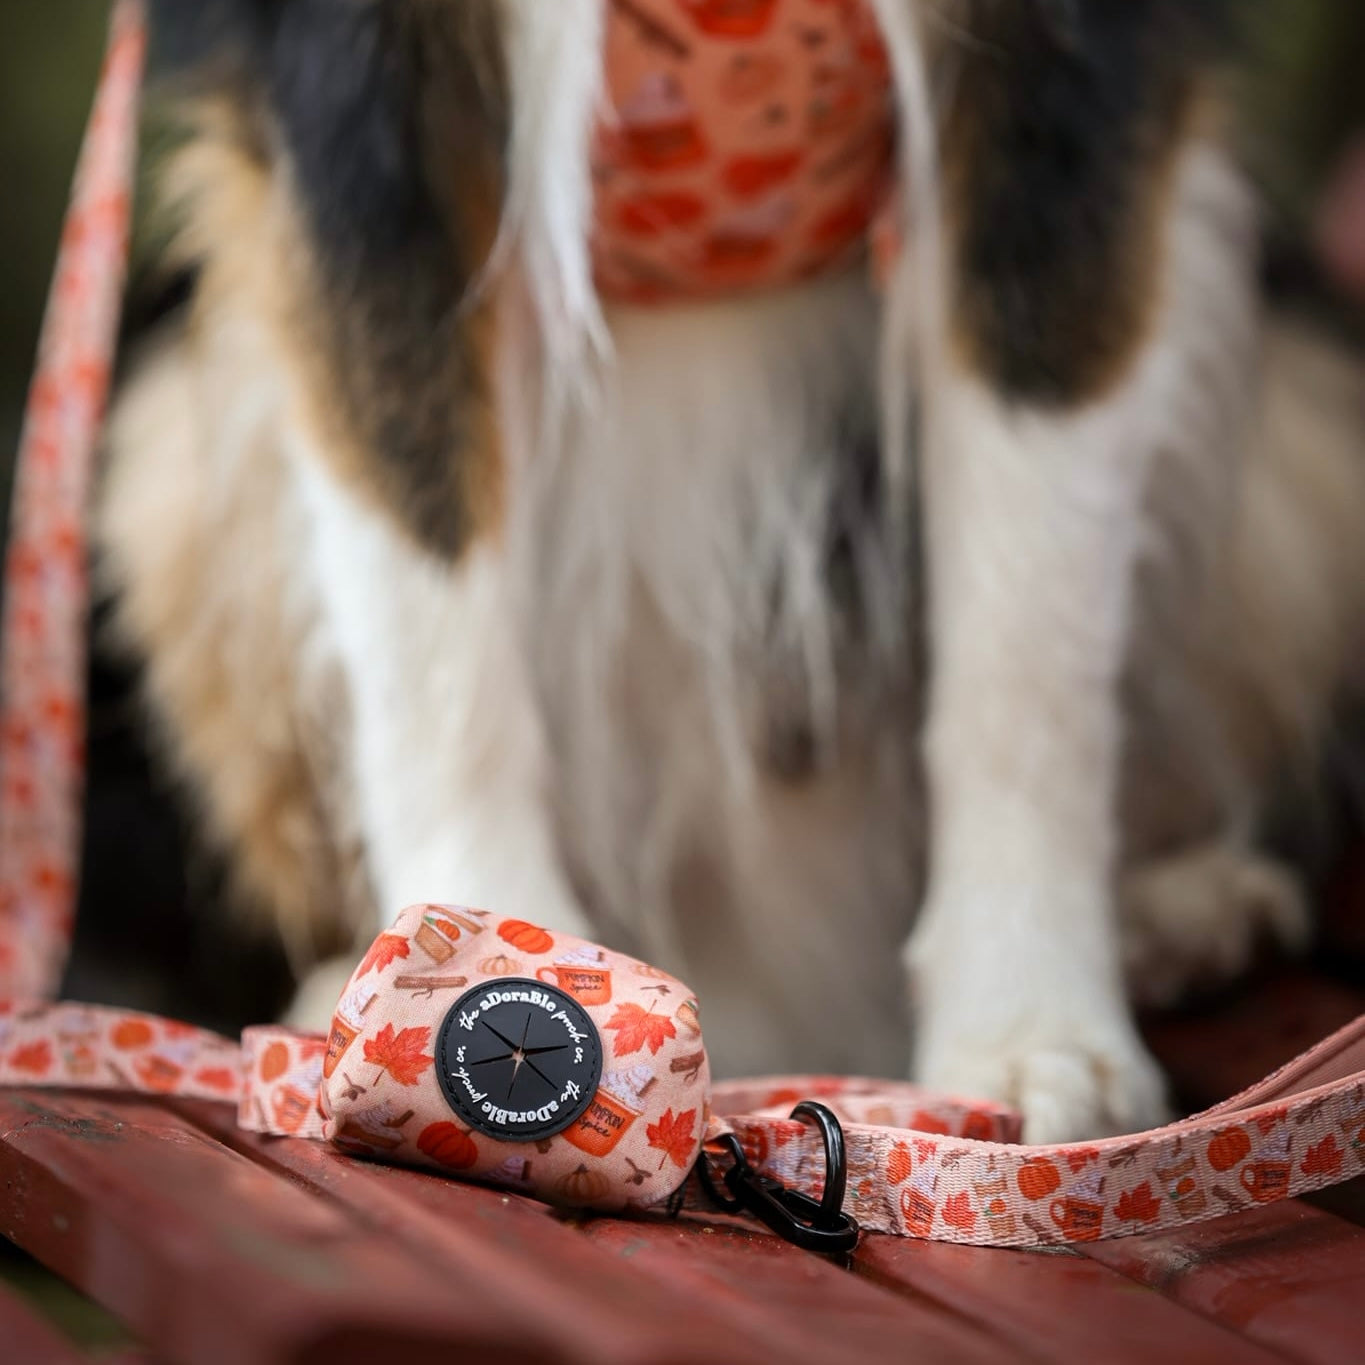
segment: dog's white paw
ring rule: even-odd
[[[1230,843],[1218,843],[1135,869],[1124,878],[1121,895],[1121,925],[1123,960],[1130,995],[1137,1004],[1169,1006],[1195,990],[1223,984],[1248,969],[1261,945],[1268,940],[1296,953],[1305,950],[1311,938],[1311,917],[1299,880],[1283,865]]]
[[[929,1086],[965,1096],[995,1099],[1022,1112],[1026,1143],[1057,1143],[1146,1130],[1169,1119],[1162,1074],[1125,1020],[1106,1025],[1077,1017],[1071,1029],[1042,1032],[1024,1025],[1013,1037],[929,1044],[921,1053],[917,1079]]]

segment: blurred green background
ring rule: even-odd
[[[0,453],[0,469],[7,470],[15,441],[70,180],[101,56],[107,11],[100,0],[0,0],[0,179],[6,203],[0,210]]]
[[[7,203],[0,213],[0,431],[0,489],[5,487],[69,182],[98,66],[107,10],[102,0],[0,0],[0,179]],[[1285,241],[1301,231],[1333,156],[1350,130],[1365,127],[1365,0],[1234,0],[1247,20],[1253,55],[1243,95],[1252,116],[1248,156],[1266,188],[1276,235]]]

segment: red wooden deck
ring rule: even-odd
[[[26,1300],[0,1283],[0,1359],[18,1364],[99,1360],[247,1365],[299,1362],[523,1361],[581,1363],[944,1361],[1266,1362],[1276,1360],[1355,1365],[1365,1359],[1365,1178],[1316,1198],[1246,1212],[1183,1231],[1051,1252],[986,1251],[868,1235],[847,1266],[835,1266],[733,1222],[654,1224],[569,1218],[525,1200],[418,1173],[358,1163],[315,1144],[240,1134],[225,1108],[14,1091],[0,1093],[0,1232],[120,1319],[140,1348],[96,1356],[75,1347]],[[1199,1105],[1228,1094],[1365,1008],[1365,990],[1302,969],[1277,977],[1210,1014],[1158,1023],[1148,1032],[1188,1104]]]

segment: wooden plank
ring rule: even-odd
[[[1253,1341],[1313,1365],[1358,1365],[1365,1356],[1365,1323],[1360,1302],[1365,1289],[1365,1230],[1301,1201],[1289,1201],[1162,1233],[1087,1245],[1084,1254]]]
[[[1326,1188],[1305,1197],[1308,1203],[1365,1229],[1365,1175],[1343,1184]]]
[[[947,1306],[971,1320],[988,1325],[1035,1359],[1061,1362],[1102,1361],[1109,1365],[1147,1365],[1158,1358],[1165,1365],[1265,1365],[1279,1357],[1151,1291],[1137,1286],[1129,1278],[1068,1249],[1041,1251],[975,1248],[886,1236],[866,1239],[856,1258],[858,1272],[879,1284]]]
[[[96,1358],[104,1365],[148,1365],[151,1357],[140,1351],[129,1332],[115,1317],[5,1238],[0,1235],[0,1286],[7,1286],[11,1293],[29,1304],[38,1316],[54,1326],[82,1357]]]
[[[84,1365],[85,1358],[74,1345],[56,1331],[25,1298],[0,1283],[0,1340],[3,1344],[3,1358],[19,1365]]]
[[[180,1106],[223,1141],[359,1215],[451,1278],[462,1280],[472,1263],[497,1263],[530,1284],[554,1284],[586,1305],[582,1318],[607,1319],[636,1333],[636,1350],[650,1358],[725,1361],[747,1358],[819,1362],[883,1358],[917,1340],[931,1344],[931,1358],[947,1363],[1010,1359],[1002,1344],[950,1313],[926,1305],[914,1309],[858,1283],[832,1266],[765,1235],[622,1220],[562,1220],[538,1203],[423,1173],[356,1161],[317,1143],[264,1139],[237,1129],[229,1114],[214,1105]]]
[[[728,1223],[707,1224],[691,1219],[654,1228],[621,1220],[597,1219],[585,1224],[584,1235],[597,1245],[668,1284],[684,1289],[690,1301],[709,1310],[718,1302],[734,1303],[755,1320],[786,1358],[797,1344],[826,1361],[871,1362],[901,1359],[910,1343],[925,1360],[1003,1362],[1026,1359],[1008,1335],[965,1319],[956,1308],[887,1291],[821,1257],[811,1255],[771,1235]],[[869,1235],[862,1245],[888,1239]]]
[[[516,1239],[514,1218],[478,1219],[463,1231],[467,1250],[457,1275],[386,1237],[370,1222],[213,1142],[184,1117],[149,1104],[17,1091],[0,1093],[0,1231],[124,1318],[159,1354],[195,1365],[269,1365],[277,1361],[446,1363],[456,1354],[515,1362],[608,1362],[773,1360],[772,1353],[709,1320],[691,1324],[681,1343],[665,1324],[643,1324],[624,1287],[585,1297],[532,1260],[508,1255],[506,1238]],[[357,1206],[388,1199],[383,1184],[356,1180]],[[536,1214],[541,1232],[572,1234]],[[410,1219],[421,1201],[417,1197],[393,1219]],[[650,1281],[636,1274],[629,1289],[650,1290]],[[447,1189],[451,1183],[427,1178],[427,1191]]]
[[[1365,1012],[1365,993],[1302,969],[1291,969],[1223,1003],[1216,1009],[1154,1017],[1145,1021],[1145,1036],[1170,1077],[1174,1092],[1188,1109],[1201,1109],[1236,1094]]]

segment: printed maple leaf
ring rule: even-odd
[[[651,1055],[656,1055],[666,1040],[676,1037],[676,1030],[672,1021],[666,1016],[653,1014],[634,1003],[625,1003],[620,1005],[605,1026],[609,1029],[616,1031],[615,1052],[618,1057],[629,1055],[648,1045]]]
[[[1100,1154],[1095,1148],[1079,1148],[1066,1154],[1065,1159],[1068,1166],[1073,1173],[1079,1173],[1088,1165],[1098,1160]]]
[[[375,1079],[376,1085],[386,1069],[393,1079],[403,1086],[416,1085],[427,1067],[433,1064],[434,1057],[423,1053],[422,1049],[428,1042],[430,1029],[426,1027],[407,1028],[396,1034],[391,1023],[386,1025],[371,1039],[365,1041],[364,1048],[365,1060],[380,1067],[380,1072]]]
[[[697,1110],[693,1108],[675,1115],[670,1107],[664,1113],[657,1124],[648,1125],[646,1131],[649,1146],[664,1153],[659,1169],[671,1158],[678,1167],[686,1169],[694,1153],[694,1138]]]
[[[941,1117],[925,1110],[918,1110],[913,1116],[908,1126],[913,1130],[932,1134],[947,1135],[951,1134],[951,1128],[948,1122]]]
[[[407,959],[410,951],[408,940],[404,937],[390,933],[384,933],[377,938],[364,957],[356,974],[357,980],[372,970],[383,971],[396,959]]]
[[[45,1039],[17,1048],[8,1059],[9,1065],[13,1070],[32,1073],[38,1075],[44,1075],[50,1070],[53,1063],[53,1054],[49,1044]]]
[[[241,1086],[241,1079],[238,1073],[226,1066],[216,1068],[205,1068],[196,1073],[195,1080],[201,1085],[228,1093],[235,1092]]]
[[[1275,1109],[1257,1116],[1253,1121],[1262,1136],[1268,1136],[1287,1118],[1288,1110],[1287,1106],[1277,1106]]]
[[[951,1196],[943,1203],[942,1216],[945,1222],[951,1226],[970,1231],[974,1226],[977,1215],[971,1204],[968,1194],[964,1191]]]
[[[1311,1176],[1319,1174],[1334,1175],[1340,1171],[1343,1163],[1344,1153],[1338,1146],[1334,1135],[1328,1134],[1321,1142],[1308,1149],[1301,1164],[1303,1173]]]
[[[1160,1212],[1160,1202],[1154,1195],[1149,1181],[1144,1181],[1132,1190],[1123,1193],[1115,1206],[1114,1211],[1117,1218],[1123,1221],[1134,1222],[1149,1222],[1155,1220]]]

